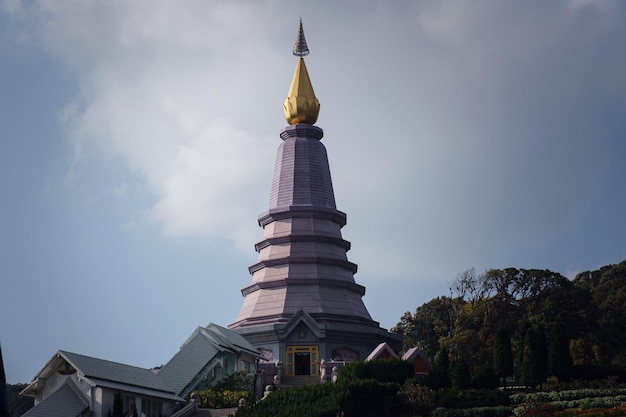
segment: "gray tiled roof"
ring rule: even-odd
[[[235,351],[245,351],[254,355],[259,355],[257,348],[252,345],[242,336],[238,333],[234,331],[212,323],[209,323],[205,329],[213,335],[219,338],[221,345],[229,348]]]
[[[75,417],[79,415],[88,408],[88,401],[69,378],[65,383],[42,402],[25,413],[22,417]]]
[[[59,351],[60,354],[75,368],[87,378],[96,381],[110,381],[125,385],[169,393],[173,393],[172,388],[154,374],[151,370],[118,363],[86,356],[69,352]]]
[[[159,372],[158,377],[179,394],[204,367],[209,361],[215,357],[219,350],[202,332],[203,328],[198,327],[181,348]]]
[[[98,379],[93,377],[89,379],[96,385],[100,387],[116,391],[124,391],[139,395],[148,396],[175,401],[182,401],[185,400],[172,392],[168,392],[158,391],[153,389],[135,386],[130,386],[126,384],[118,382]]]
[[[236,354],[240,352],[246,352],[258,356],[258,350],[248,342],[238,333],[229,329],[210,323],[204,328],[199,326],[181,347],[179,351],[158,373],[158,377],[174,389],[179,395],[211,360],[221,351],[230,351]]]

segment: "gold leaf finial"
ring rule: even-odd
[[[284,115],[287,121],[290,125],[301,123],[314,124],[317,120],[320,108],[320,104],[315,95],[303,57],[309,54],[309,50],[303,32],[302,20],[300,19],[298,34],[296,42],[293,50],[293,54],[299,57],[297,65],[287,97],[283,104]]]

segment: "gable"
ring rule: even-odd
[[[426,357],[417,347],[413,347],[406,352],[402,357],[403,360],[411,361],[414,365],[416,373],[429,373],[432,369],[432,365],[430,361]]]
[[[397,356],[393,350],[387,343],[383,342],[376,347],[368,356],[365,360],[368,361],[376,359],[384,359],[397,358]]]
[[[286,324],[284,328],[278,331],[278,337],[284,340],[291,339],[301,339],[307,337],[306,332],[310,333],[309,337],[320,339],[325,337],[325,330],[321,328],[317,322],[307,313],[300,309]]]
[[[88,409],[89,404],[88,400],[80,391],[71,380],[68,378],[59,389],[54,392],[45,399],[25,413],[22,417],[75,417],[79,416]]]

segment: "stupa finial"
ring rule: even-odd
[[[302,23],[302,18],[300,20],[297,39],[292,54],[299,57],[293,79],[286,99],[283,104],[284,115],[287,121],[290,125],[301,123],[314,124],[317,120],[319,112],[320,104],[315,95],[303,57],[309,54],[309,50],[304,35]]]
[[[296,41],[294,47],[293,51],[293,55],[300,57],[308,56],[309,51],[303,30],[302,20],[300,17],[298,33]]]

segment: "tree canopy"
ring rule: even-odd
[[[478,275],[473,268],[459,274],[451,283],[449,296],[437,297],[416,308],[415,313],[406,312],[391,331],[403,336],[405,349],[416,346],[435,363],[439,350],[444,349],[449,356],[450,363],[464,363],[473,376],[490,372],[501,378],[514,374],[531,385],[540,383],[548,376],[567,378],[573,365],[621,367],[626,361],[626,260],[618,264],[605,266],[593,271],[585,271],[570,279],[550,270],[509,268],[488,270]]]

